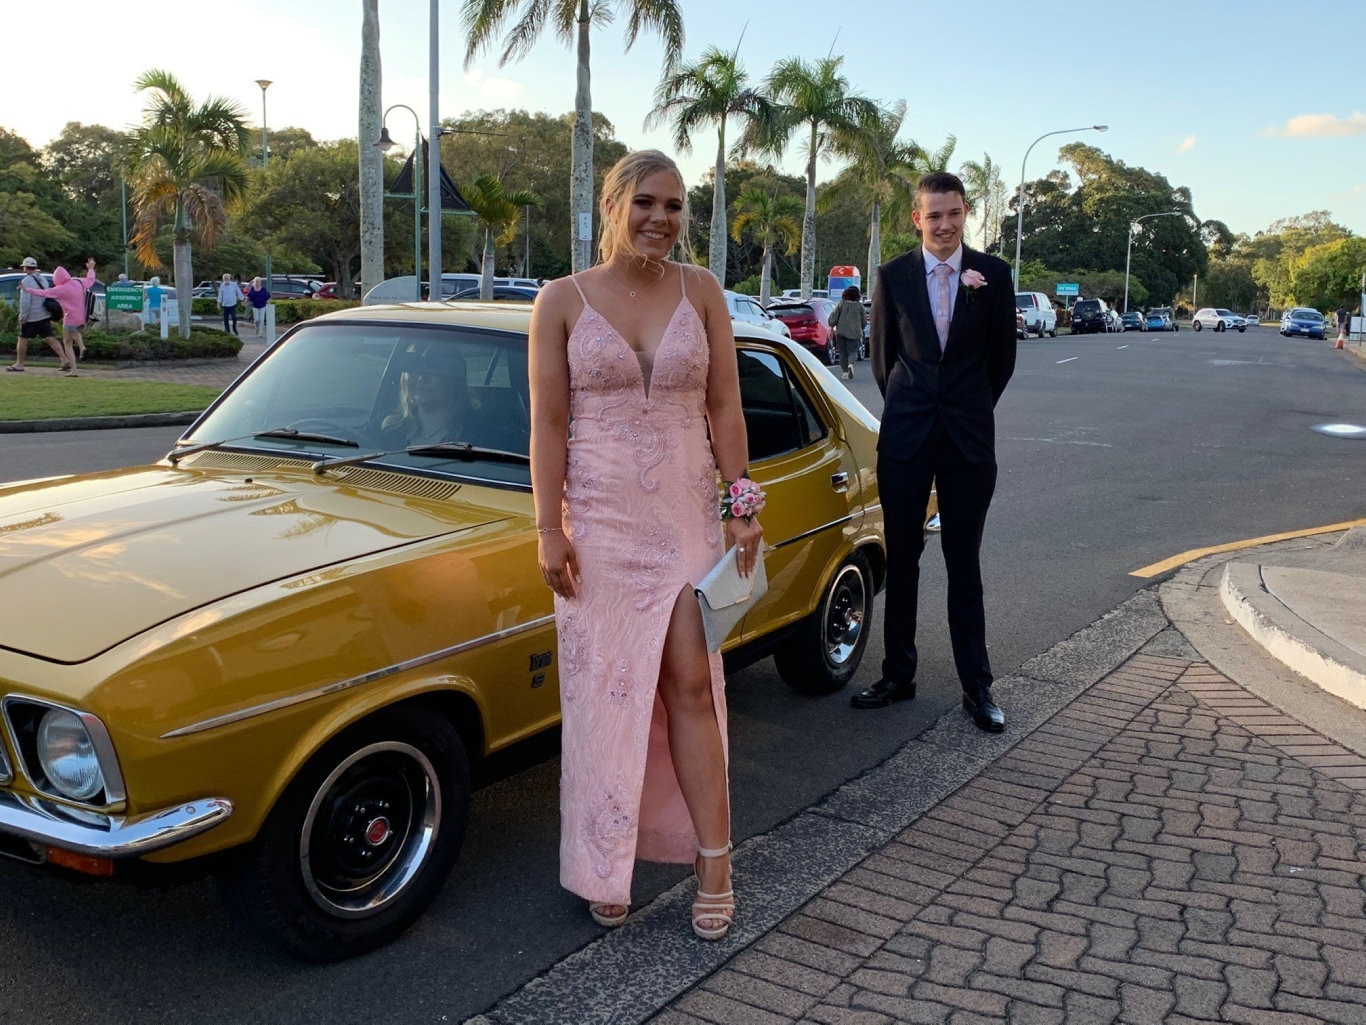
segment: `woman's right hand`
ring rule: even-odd
[[[543,578],[556,595],[566,598],[576,597],[580,579],[577,556],[572,543],[562,530],[543,532],[538,535],[538,562]]]

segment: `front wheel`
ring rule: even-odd
[[[1202,329],[1202,323],[1198,320],[1193,322],[1193,330],[1199,333]]]
[[[781,678],[796,691],[808,694],[827,694],[840,690],[854,677],[866,647],[873,609],[874,585],[870,564],[862,552],[854,551],[842,563],[827,586],[815,611],[800,623],[795,634],[784,641],[774,654],[775,665]]]
[[[231,908],[275,937],[291,954],[316,963],[339,961],[373,950],[399,936],[426,910],[449,875],[463,840],[470,795],[469,763],[458,732],[442,715],[410,709],[384,711],[339,735],[316,754],[287,787],[242,863],[220,879]]]
[[[1240,326],[1236,329],[1241,333],[1244,333],[1246,329],[1244,326]]]

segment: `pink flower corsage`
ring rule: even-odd
[[[747,518],[757,514],[764,508],[766,495],[754,481],[746,477],[739,477],[735,481],[725,482],[723,494],[720,501],[720,514],[723,521],[734,518]]]
[[[983,286],[987,283],[986,279],[981,273],[974,269],[968,269],[961,274],[960,281],[961,286],[971,290],[975,290]]]

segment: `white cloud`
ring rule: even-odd
[[[1366,134],[1366,113],[1356,112],[1345,118],[1341,118],[1331,114],[1305,114],[1290,118],[1280,131],[1280,135],[1290,137],[1342,137]]]
[[[1193,134],[1183,139],[1175,151],[1181,153],[1190,151],[1195,147],[1197,140],[1197,136]]]
[[[477,68],[466,73],[465,80],[479,96],[495,101],[506,101],[521,96],[526,90],[522,83],[513,79],[488,74]]]

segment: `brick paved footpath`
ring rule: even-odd
[[[1363,1024],[1366,1015],[1366,761],[1249,694],[1203,662],[1141,654],[1134,656],[879,851],[651,1020],[657,1025],[743,1025],[933,1023],[1233,1022],[1254,1025]]]

